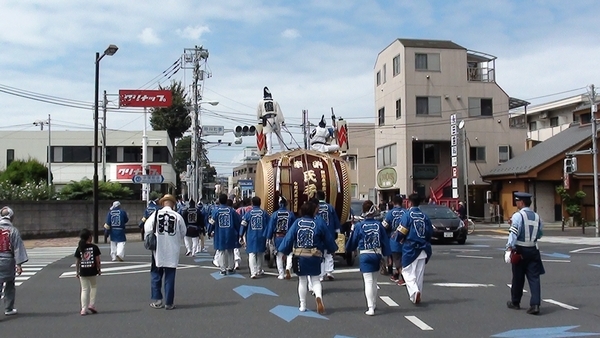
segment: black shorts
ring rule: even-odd
[[[198,230],[198,231],[201,236],[205,236],[206,234],[206,228],[204,226],[200,226]]]

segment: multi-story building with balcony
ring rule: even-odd
[[[451,41],[403,39],[396,39],[377,55],[374,70],[375,105],[377,121],[375,136],[378,199],[388,201],[395,194],[407,194],[416,192],[423,196],[455,203],[458,199],[466,200],[465,191],[468,191],[470,215],[482,216],[488,199],[489,183],[482,180],[481,175],[525,150],[526,130],[510,127],[508,111],[527,103],[510,97],[496,82],[495,56],[470,50]],[[451,126],[451,121],[456,122],[464,121],[462,130]]]
[[[345,158],[348,162],[349,173],[351,185],[351,197],[355,199],[365,200],[369,199],[375,202],[376,197],[375,186],[375,179],[376,175],[375,170],[375,125],[371,123],[347,123],[350,147],[346,153]]]
[[[54,186],[58,189],[72,181],[79,181],[85,178],[93,179],[94,168],[93,131],[52,131],[49,136],[48,131],[0,131],[0,153],[6,156],[0,156],[0,170],[4,170],[13,161],[18,159],[22,160],[35,159],[44,164],[48,163],[48,146],[51,145],[51,169]],[[102,141],[96,152],[98,159],[98,173],[100,181],[106,180],[123,184],[134,191],[135,196],[141,196],[141,184],[135,184],[132,180],[133,176],[143,174],[142,167],[142,131],[107,131],[106,140],[106,159],[102,162]],[[168,192],[173,193],[175,188],[176,180],[176,172],[173,166],[173,147],[166,131],[148,131],[148,162],[151,175],[161,175],[165,178],[162,184],[151,184],[150,191]]]
[[[527,129],[528,148],[529,148],[569,128],[572,122],[580,122],[578,116],[575,111],[589,104],[589,96],[582,94],[575,96],[535,105],[522,107],[511,111],[510,125],[515,128],[522,128]],[[583,124],[590,123],[589,116],[583,116]]]

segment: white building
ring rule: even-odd
[[[58,189],[71,181],[78,181],[84,178],[93,179],[94,168],[93,147],[94,140],[92,131],[51,131],[51,169],[53,177],[53,183]],[[130,187],[137,194],[141,194],[141,185],[132,183],[133,176],[142,174],[142,131],[112,131],[108,130],[106,134],[106,160],[104,166],[102,159],[102,142],[100,141],[97,153],[99,157],[98,172],[99,180],[118,182]],[[35,159],[43,163],[47,163],[48,131],[0,131],[0,155],[0,170],[4,170],[14,160],[22,160]],[[171,192],[175,189],[176,179],[176,173],[173,164],[173,147],[166,131],[148,131],[148,162],[150,169],[149,175],[161,175],[165,178],[162,184],[152,184],[150,191]]]
[[[465,120],[464,130],[468,141],[464,147],[459,143],[458,179],[462,181],[466,172],[471,215],[483,217],[489,183],[482,180],[481,175],[525,150],[526,133],[524,129],[510,128],[508,111],[526,103],[521,100],[510,98],[496,82],[495,56],[467,49],[451,41],[402,39],[396,39],[378,54],[374,68],[375,110],[378,128],[375,134],[377,177],[377,187],[380,199],[387,201],[395,194],[409,194],[414,191],[424,196],[432,196],[452,202],[453,169],[452,158],[457,158],[451,151],[456,144],[451,145],[451,116],[455,115],[458,121]],[[465,185],[458,183],[459,198],[465,200]],[[465,154],[467,166],[463,161]]]

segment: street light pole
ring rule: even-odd
[[[592,143],[593,165],[593,173],[594,195],[594,209],[595,231],[595,237],[599,237],[599,204],[598,171],[598,163],[597,130],[597,123],[596,114],[597,110],[595,96],[596,98],[595,86],[591,84],[589,93],[591,104],[591,111],[592,133]]]
[[[51,163],[52,163],[51,156],[51,116],[52,115],[48,114],[48,120],[44,121],[42,120],[38,120],[32,123],[36,126],[40,126],[41,130],[43,131],[44,124],[48,126],[48,135],[47,158],[48,167],[47,178],[47,184],[49,188],[50,188],[52,184]],[[49,195],[47,199],[51,199],[51,195]]]
[[[99,231],[99,205],[98,173],[98,135],[99,113],[99,66],[101,59],[105,56],[113,56],[119,48],[111,43],[101,56],[98,51],[95,55],[95,89],[94,96],[95,94],[94,105],[94,147],[92,153],[94,165],[93,184],[93,225],[94,243],[98,243]]]

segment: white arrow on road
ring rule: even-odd
[[[433,283],[433,285],[438,286],[446,287],[465,288],[488,287],[493,287],[496,285],[492,284],[487,284],[467,283]]]

